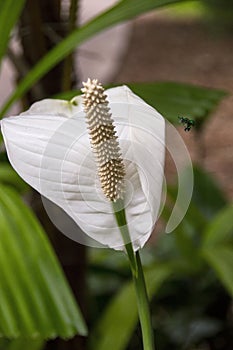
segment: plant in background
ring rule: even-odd
[[[88,249],[88,261],[85,268],[85,252],[74,250],[75,243],[69,243],[53,233],[47,216],[41,225],[30,207],[20,197],[30,198],[30,190],[9,164],[0,134],[0,311],[0,333],[3,338],[0,342],[0,348],[6,350],[28,348],[34,350],[55,348],[108,350],[141,349],[141,342],[135,332],[138,319],[135,293],[123,253],[106,250]],[[233,292],[232,208],[206,174],[195,170],[195,184],[192,204],[185,218],[172,235],[158,238],[156,247],[143,249],[144,270],[149,300],[152,300],[152,330],[156,329],[156,342],[159,350],[184,348],[190,349],[199,345],[219,350],[218,343],[231,348],[231,296]],[[131,242],[127,241],[135,284],[141,282],[139,253],[135,258],[135,250],[143,245],[148,238],[157,215],[159,199],[151,195],[160,193],[160,179],[155,192],[153,175],[148,188],[137,186],[144,183],[142,169],[149,171],[150,164],[143,158],[140,148],[132,147],[130,157],[125,162],[125,186],[126,218],[134,217],[135,212],[126,209],[140,208],[140,214],[151,221],[140,228],[139,221],[135,226],[138,230],[136,236],[133,223],[128,220],[129,233],[122,224],[125,219],[124,212],[117,207],[116,221],[112,205],[104,197],[100,184],[96,187],[97,166],[91,151],[84,116],[81,112],[81,98],[77,97],[69,102],[50,100],[37,103],[25,113],[13,119],[4,120],[3,125],[11,144],[8,148],[9,155],[18,153],[11,160],[28,182],[66,210],[90,234],[95,229],[94,237],[106,243],[104,228],[91,227],[91,219],[107,222],[108,217],[115,226],[107,244],[123,249],[120,232],[130,234],[134,250],[130,248]],[[146,12],[179,1],[175,0],[123,0],[77,29],[75,21],[77,16],[78,0],[71,0],[69,14],[66,21],[62,11],[61,1],[49,2],[45,0],[7,0],[0,5],[0,60],[8,54],[18,73],[19,83],[1,109],[0,116],[4,116],[13,103],[20,100],[24,106],[52,94],[60,94],[60,98],[71,99],[80,91],[64,91],[75,85],[72,64],[74,50],[83,42],[102,30]],[[196,136],[212,110],[226,94],[222,91],[207,89],[187,84],[166,82],[127,84],[130,89],[162,114],[176,126],[178,122],[178,116],[189,117],[196,121]],[[119,92],[122,106],[111,103],[117,132],[123,158],[127,158],[127,146],[140,135],[140,141],[146,146],[142,131],[146,128],[145,136],[157,120],[155,111],[123,87],[106,91],[113,101],[115,93]],[[122,115],[129,117],[134,116],[126,100],[122,105],[122,97],[131,95],[133,102],[141,104],[140,113],[145,109],[150,122],[146,127],[146,118],[138,118],[139,124],[135,128],[135,121],[130,120],[132,134],[130,139],[120,132],[127,129],[125,121],[120,122]],[[54,162],[55,169],[49,173],[51,156],[58,151],[61,140],[65,142],[63,150],[70,149],[64,158],[70,166],[67,179],[64,171],[62,181],[73,179],[66,187],[65,197],[61,198],[61,162]],[[78,292],[83,291],[87,294],[84,286],[86,280],[90,289],[88,324],[89,328],[88,344],[80,337],[62,344],[59,339],[45,345],[45,341],[58,337],[65,339],[87,334],[87,329],[79,308],[86,314],[86,308]],[[128,185],[129,163],[140,159],[141,168],[134,166],[138,178],[131,178],[136,196],[140,193],[145,195],[141,203],[151,204],[142,208],[128,205],[131,193]],[[81,214],[75,212],[74,207],[68,207],[73,195],[77,198],[78,173],[85,174],[87,164],[89,173],[79,190],[86,195],[78,199],[85,216],[88,212],[91,218],[85,226],[78,218]],[[11,48],[7,51],[11,30],[17,24],[23,51],[19,57]],[[79,141],[85,139],[83,159],[77,159],[76,165],[68,162],[74,151],[72,144],[81,132]],[[54,254],[53,249],[47,238],[48,234],[64,254],[61,261],[69,279],[68,283]],[[165,205],[162,217],[168,219],[177,189],[168,187],[169,201]],[[152,339],[149,314],[140,312],[143,329],[148,331],[146,339]],[[96,205],[84,205],[94,194],[98,208],[102,207],[101,215],[94,216]],[[143,283],[136,286],[144,295],[140,310],[148,310]],[[34,147],[31,155],[21,148],[23,144]],[[79,116],[80,125],[74,122],[76,111]],[[86,182],[97,191],[87,191]],[[157,169],[160,177],[162,173],[162,165]],[[76,190],[69,194],[68,185]],[[42,133],[37,129],[46,123]],[[48,145],[41,158],[44,143]],[[81,265],[73,265],[73,257]],[[69,283],[75,293],[75,299],[70,290]],[[133,112],[140,112],[137,106]],[[45,169],[39,171],[41,164]],[[83,242],[79,236],[76,240]],[[156,136],[157,130],[152,130]],[[163,154],[162,148],[159,157]]]

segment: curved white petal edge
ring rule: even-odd
[[[24,180],[40,193],[63,209],[80,227],[88,236],[105,246],[119,250],[124,248],[123,242],[113,212],[111,204],[103,195],[97,174],[97,169],[91,147],[82,106],[82,97],[76,97],[75,104],[61,100],[52,100],[48,99],[37,102],[27,111],[17,116],[5,118],[1,122],[1,128],[9,159],[13,167]],[[165,122],[163,117],[154,109],[137,96],[127,86],[123,86],[106,90],[117,132],[126,169],[125,184],[126,182],[125,207],[130,236],[135,250],[141,248],[149,238],[158,216],[162,189],[165,147]],[[79,236],[74,232],[68,236],[74,240],[79,241]]]

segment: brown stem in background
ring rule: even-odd
[[[63,73],[62,86],[62,91],[67,91],[71,90],[74,77],[73,79],[72,73],[74,74],[73,54],[70,54],[65,58],[64,63]],[[68,30],[67,34],[70,34],[77,26],[77,22],[79,5],[79,1],[77,0],[71,0],[70,4],[69,17]]]
[[[20,39],[23,51],[23,58],[30,68],[34,66],[51,48],[57,44],[59,39],[65,37],[65,24],[61,15],[61,0],[27,0],[20,19],[19,32]],[[40,99],[50,96],[61,91],[62,82],[63,62],[61,62],[52,69],[41,79],[39,83],[42,87],[42,91]],[[27,104],[29,105],[36,100],[38,100],[38,96],[35,97],[31,90],[26,96],[27,98]],[[56,35],[49,35],[49,31],[55,33]]]

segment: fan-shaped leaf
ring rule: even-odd
[[[76,333],[85,334],[86,330],[84,322],[56,258],[46,237],[42,229],[32,213],[13,190],[1,185],[0,188],[0,335],[8,338],[25,337],[30,337],[51,338],[59,336],[65,338],[73,337]]]

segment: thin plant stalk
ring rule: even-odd
[[[114,214],[124,242],[126,251],[128,256],[132,273],[133,280],[136,293],[138,312],[141,326],[143,342],[143,350],[154,350],[154,337],[151,320],[149,305],[149,301],[147,293],[144,275],[139,252],[138,250],[135,255],[132,244],[130,240],[130,234],[128,229],[126,216],[122,200],[118,200],[115,204],[113,201]]]

